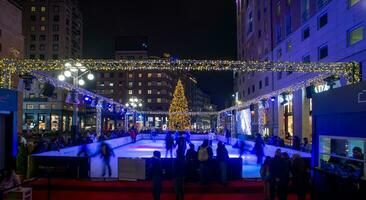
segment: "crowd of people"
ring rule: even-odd
[[[286,137],[291,141],[290,145],[286,145],[284,139],[278,136],[272,135],[274,136],[269,136],[265,138],[267,144],[280,147],[286,147],[294,149],[299,151],[310,152],[311,150],[311,144],[309,143],[309,139],[305,137],[302,142],[298,136]]]
[[[290,160],[290,158],[287,152],[281,152],[281,149],[277,149],[273,158],[267,156],[264,162],[261,167],[260,172],[261,177],[265,183],[264,189],[265,195],[265,199],[275,200],[276,196],[279,200],[283,200],[287,199],[287,195],[290,182],[294,189],[297,195],[297,200],[305,200],[308,187],[310,179],[309,173],[309,169],[304,160],[300,156],[299,154],[294,154]]]
[[[197,152],[195,149],[195,145],[188,140],[183,132],[178,132],[178,135],[175,140],[173,136],[169,131],[165,137],[167,154],[169,151],[171,158],[172,156],[173,146],[176,150],[176,158],[173,159],[173,174],[176,193],[176,199],[184,199],[184,181],[195,181],[198,176],[201,184],[207,184],[210,179],[211,162],[214,158],[213,149],[208,139],[204,139],[201,145],[199,146]],[[155,150],[151,159],[151,165],[149,168],[153,182],[153,194],[154,200],[160,199],[160,194],[161,192],[163,171],[161,159],[161,152]],[[220,179],[219,180],[221,184],[226,185],[227,183],[227,168],[229,157],[228,152],[223,142],[219,141],[216,150],[216,159],[218,163],[218,171]],[[185,150],[188,143],[189,149]],[[197,175],[197,167],[199,170]]]

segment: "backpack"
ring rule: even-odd
[[[203,148],[201,147],[198,153],[198,160],[201,161],[207,161],[209,157],[207,148],[209,147],[205,147]]]

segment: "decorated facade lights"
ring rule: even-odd
[[[63,70],[67,69],[66,63],[81,63],[86,69],[93,70],[104,71],[123,70],[127,71],[138,70],[165,70],[174,71],[178,70],[199,71],[229,71],[227,70],[242,72],[266,72],[270,71],[277,72],[284,71],[301,72],[305,73],[309,72],[324,73],[331,73],[343,76],[347,76],[351,79],[356,79],[359,74],[360,70],[359,64],[355,62],[312,62],[308,63],[298,62],[282,62],[260,61],[245,61],[223,60],[95,60],[91,59],[75,60],[45,60],[23,59],[0,59],[0,69],[4,69],[10,72],[20,71],[22,73],[34,70],[44,70],[48,71],[57,70]]]

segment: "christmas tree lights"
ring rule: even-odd
[[[175,114],[178,113],[184,113],[188,112],[188,103],[186,97],[185,98],[184,88],[180,80],[178,80],[178,82],[174,92],[173,98],[169,108],[168,129],[173,130],[183,131],[187,129],[190,129],[190,118],[188,114]]]

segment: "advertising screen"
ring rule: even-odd
[[[237,112],[237,117],[236,115],[237,123],[237,128],[238,134],[251,135],[251,113],[249,108]]]

